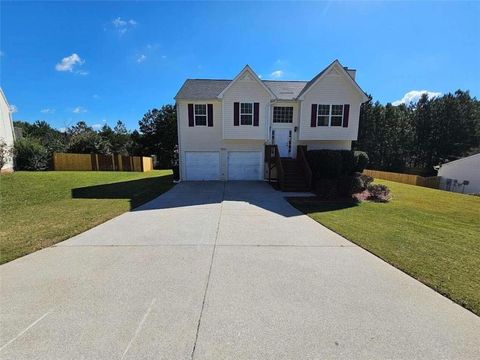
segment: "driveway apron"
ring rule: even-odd
[[[480,318],[297,211],[284,199],[285,195],[262,182],[185,182],[146,204],[68,240],[1,266],[0,325],[0,359],[319,359],[323,358],[374,359],[397,358],[434,359],[439,358],[478,359],[480,355]]]

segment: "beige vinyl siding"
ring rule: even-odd
[[[223,140],[222,136],[223,134],[222,130],[223,126],[222,119],[222,104],[220,100],[200,101],[194,101],[182,100],[177,102],[177,111],[179,138],[179,146],[180,176],[182,180],[186,180],[186,152],[199,151],[209,152],[218,151],[220,158],[220,180],[226,180],[227,174],[227,155],[229,151],[262,151],[262,161],[263,163],[264,140],[254,140],[250,139],[236,140]],[[188,127],[188,104],[194,104],[213,104],[213,112],[214,116],[213,127],[203,126]]]
[[[360,107],[362,100],[361,96],[351,83],[345,79],[344,75],[333,72],[328,74],[310,89],[306,94],[301,104],[300,115],[299,140],[357,140]],[[323,126],[311,127],[311,104],[322,104],[337,105],[350,104],[349,123],[347,129],[342,126],[337,127]]]
[[[270,117],[270,94],[255,80],[248,74],[246,74],[247,80],[245,77],[237,80],[225,93],[223,97],[223,139],[246,139],[267,140],[267,129]],[[259,102],[259,126],[245,125],[234,126],[234,102],[245,103],[250,103]]]

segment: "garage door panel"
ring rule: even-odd
[[[262,161],[261,152],[237,151],[239,152],[228,152],[228,180],[260,180],[262,171],[261,170]]]
[[[219,152],[186,152],[186,180],[219,180],[220,170],[220,159]]]

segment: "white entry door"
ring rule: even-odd
[[[288,129],[282,128],[276,128],[278,129],[273,129],[273,143],[277,145],[279,150],[280,157],[291,157],[291,142],[292,130],[287,128]]]

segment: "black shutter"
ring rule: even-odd
[[[311,127],[316,127],[317,125],[317,104],[312,104],[311,107]]]
[[[208,127],[213,127],[213,104],[207,104],[207,113],[208,123]]]
[[[234,126],[239,126],[239,113],[240,111],[239,102],[234,102]]]
[[[254,104],[254,114],[253,125],[258,127],[259,125],[259,104],[260,103],[256,102]]]
[[[344,104],[343,113],[343,127],[348,127],[349,119],[349,113],[350,105],[348,104]]]
[[[188,104],[188,121],[189,127],[193,127],[194,125],[194,109],[193,104]]]

